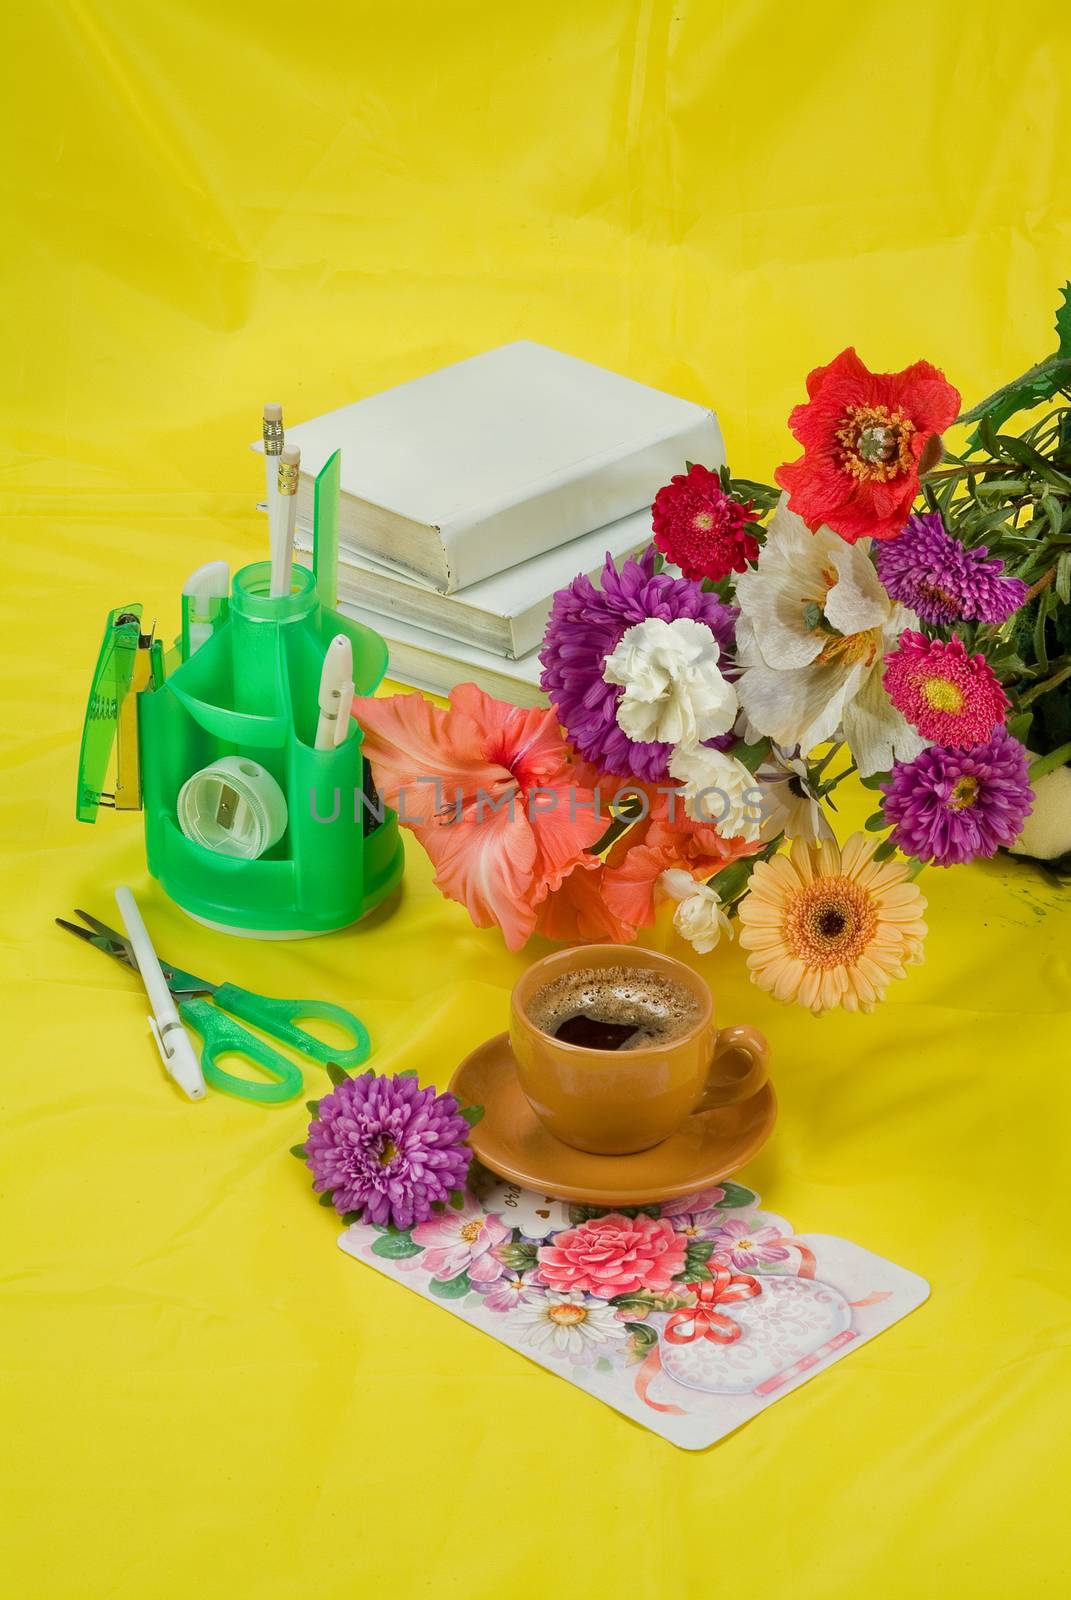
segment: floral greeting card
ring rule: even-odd
[[[930,1292],[925,1280],[847,1241],[826,1235],[796,1235],[786,1220],[759,1209],[759,1196],[730,1180],[683,1200],[615,1213],[567,1204],[489,1179],[472,1195],[408,1230],[355,1222],[339,1238],[341,1248],[687,1450],[707,1447],[920,1305]]]

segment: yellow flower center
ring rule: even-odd
[[[478,1219],[464,1224],[460,1230],[460,1238],[465,1242],[470,1244],[476,1242],[481,1232],[482,1224]]]
[[[586,1320],[588,1313],[585,1307],[576,1304],[566,1303],[551,1306],[547,1313],[548,1319],[558,1325],[571,1326],[579,1324]]]
[[[840,463],[842,470],[861,481],[889,481],[909,469],[913,463],[911,437],[915,430],[915,424],[901,412],[883,405],[849,406],[835,435],[840,448]]]
[[[710,512],[698,512],[693,519],[693,528],[698,531],[703,532],[708,532],[712,530],[714,526],[714,519]]]
[[[952,810],[962,810],[973,806],[976,801],[979,786],[977,777],[966,775],[959,779],[952,789],[949,799],[949,804]]]
[[[810,967],[825,968],[854,963],[871,942],[877,926],[875,906],[869,894],[856,883],[843,876],[832,876],[809,883],[788,897],[783,922],[783,937],[792,955]]]
[[[394,1160],[398,1153],[398,1148],[395,1142],[388,1136],[384,1141],[379,1153],[378,1158],[381,1164],[385,1166],[390,1164]]]
[[[931,709],[946,713],[958,713],[964,705],[964,695],[960,689],[953,681],[937,676],[928,679],[922,687],[922,692]]]
[[[844,666],[851,666],[861,662],[869,666],[875,661],[879,648],[879,630],[867,630],[855,634],[844,636],[830,635],[817,658],[817,663],[824,664],[836,662]]]

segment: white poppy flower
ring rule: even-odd
[[[729,731],[739,709],[736,692],[719,669],[720,645],[709,627],[691,618],[679,618],[669,623],[659,618],[650,618],[627,629],[603,666],[604,681],[624,687],[616,713],[617,723],[631,741],[690,745]]]
[[[733,933],[731,921],[722,907],[718,893],[709,885],[696,881],[690,873],[678,868],[664,870],[659,879],[660,887],[677,902],[673,919],[674,927],[698,954],[707,954],[715,948],[724,932],[731,940]]]
[[[894,760],[912,760],[926,744],[890,702],[882,684],[883,658],[905,628],[918,625],[915,615],[892,600],[881,585],[864,540],[852,546],[825,527],[813,534],[782,498],[769,523],[766,542],[756,568],[737,576],[734,594],[741,611],[736,630],[738,662],[743,669],[737,687],[749,734],[766,735],[785,748],[799,747],[804,754],[842,730],[863,777],[890,768]]]
[[[783,833],[789,840],[802,839],[812,843],[836,836],[821,804],[809,785],[807,763],[799,758],[789,758],[775,750],[772,759],[758,768],[755,779],[762,792],[763,820],[761,826],[761,836],[764,842],[769,842]]]
[[[678,748],[669,760],[669,774],[681,784],[680,794],[692,819],[713,827],[724,838],[741,838],[751,843],[759,838],[762,820],[762,797],[754,775],[736,758],[712,748],[699,745],[690,748]]]

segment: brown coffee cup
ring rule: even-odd
[[[691,1113],[747,1100],[762,1088],[769,1074],[769,1048],[762,1034],[747,1024],[717,1029],[712,995],[706,983],[686,964],[666,955],[636,947],[591,944],[557,952],[533,964],[516,983],[511,997],[510,1038],[522,1089],[544,1126],[559,1140],[579,1150],[608,1155],[635,1153],[655,1146],[673,1134]],[[624,1051],[601,1050],[560,1041],[536,1026],[527,1010],[532,999],[542,988],[573,970],[625,966],[657,971],[696,996],[700,1018],[686,1031],[666,1042]]]

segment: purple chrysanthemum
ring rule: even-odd
[[[916,612],[923,621],[932,625],[949,626],[961,621],[1002,623],[1023,605],[1028,589],[1023,581],[1005,575],[1000,559],[988,557],[988,546],[968,549],[947,531],[938,513],[913,514],[899,537],[879,544],[875,558],[879,578],[890,596]]]
[[[337,1212],[361,1211],[367,1223],[391,1224],[402,1229],[428,1219],[435,1204],[443,1202],[464,1184],[472,1154],[467,1144],[468,1126],[452,1093],[437,1094],[433,1087],[421,1088],[415,1076],[378,1076],[368,1073],[344,1081],[320,1101],[305,1142],[305,1158],[318,1192],[330,1191]]]
[[[914,761],[895,763],[885,789],[884,816],[894,825],[892,839],[904,853],[941,866],[951,866],[994,855],[999,846],[1009,846],[1018,836],[1033,804],[1033,794],[1027,779],[1027,761],[1025,748],[1002,727],[988,741],[963,749],[929,746]]]
[[[609,773],[653,783],[666,780],[671,745],[631,741],[617,724],[616,713],[623,688],[603,680],[604,663],[627,629],[652,617],[670,622],[684,617],[709,625],[724,652],[733,649],[736,612],[694,581],[654,571],[656,552],[652,546],[639,557],[626,560],[618,573],[609,554],[601,578],[601,590],[584,574],[556,594],[540,654],[543,670],[540,684],[550,698],[570,740],[581,755]]]

